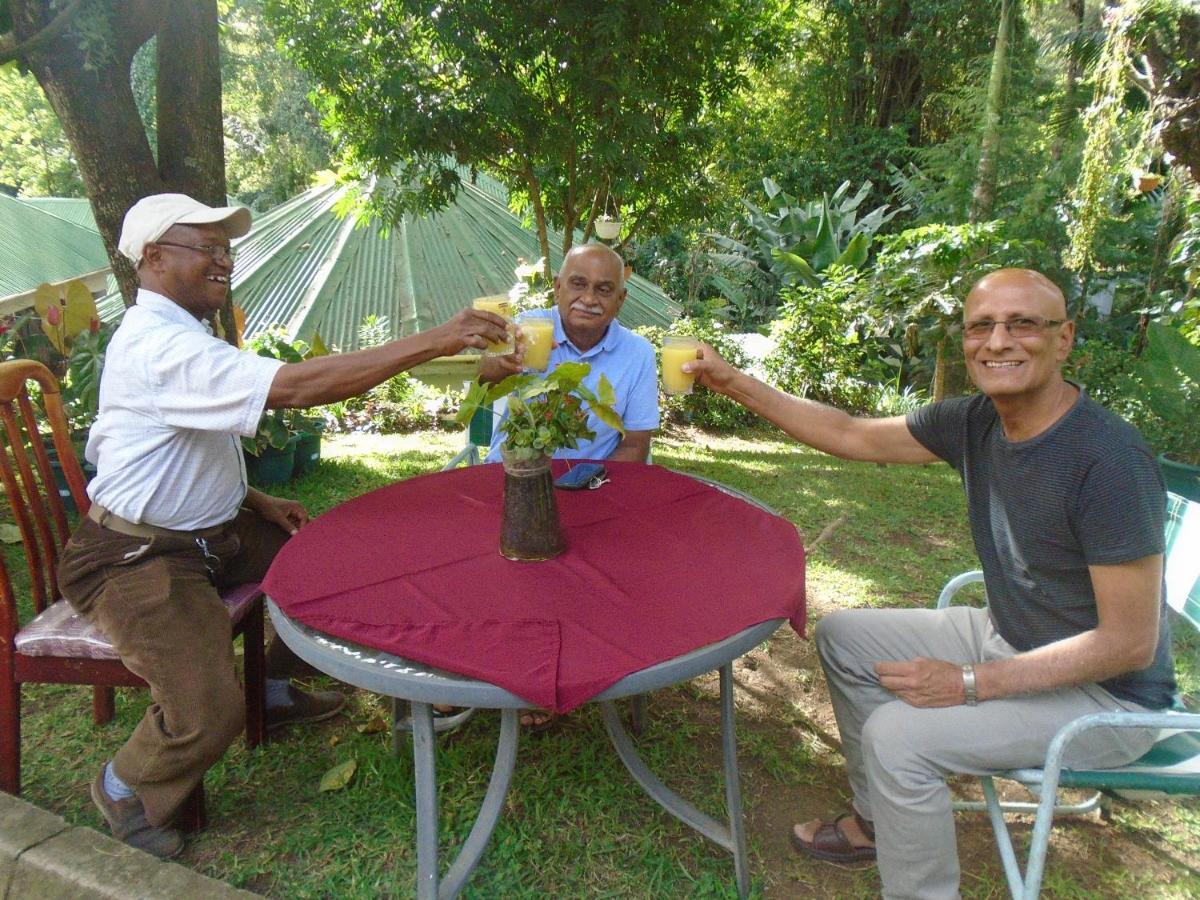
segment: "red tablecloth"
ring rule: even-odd
[[[551,562],[513,562],[498,553],[503,477],[499,463],[416,477],[350,500],[312,521],[284,546],[264,581],[264,590],[288,616],[328,634],[501,686],[536,705],[564,712],[588,700],[628,674],[714,642],[767,619],[786,616],[800,633],[804,625],[804,551],[791,523],[690,478],[657,466],[608,462],[611,482],[596,490],[555,492],[569,549]]]

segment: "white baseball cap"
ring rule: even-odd
[[[244,236],[251,228],[251,212],[243,206],[221,207],[210,207],[186,195],[177,193],[162,193],[145,197],[136,202],[125,215],[118,245],[120,252],[132,261],[135,267],[140,265],[145,245],[154,242],[176,224],[194,225],[222,223],[230,239]]]

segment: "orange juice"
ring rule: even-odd
[[[484,355],[505,355],[514,352],[515,346],[512,336],[512,327],[513,313],[511,304],[506,294],[478,298],[473,301],[473,309],[490,312],[505,318],[510,323],[508,341],[501,343],[488,343]]]
[[[554,331],[553,320],[547,316],[530,316],[519,322],[525,351],[524,365],[527,369],[543,371],[547,368],[552,347]]]
[[[664,391],[670,395],[689,394],[692,390],[695,375],[681,371],[683,363],[697,358],[698,340],[690,336],[668,335],[663,338],[662,361],[662,375]]]

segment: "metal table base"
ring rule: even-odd
[[[268,597],[268,608],[278,635],[304,660],[348,684],[409,702],[413,740],[417,853],[417,897],[426,900],[456,897],[480,861],[500,818],[515,767],[520,732],[519,715],[529,702],[497,686],[433,668],[329,636],[289,619]],[[738,896],[748,896],[750,881],[736,750],[732,661],[767,639],[785,620],[775,619],[754,625],[720,642],[627,676],[593,699],[600,703],[606,729],[616,752],[636,782],[668,812],[733,855]],[[721,737],[728,826],[709,816],[668,788],[640,757],[618,714],[614,701],[669,686],[715,670],[720,673]],[[440,877],[434,702],[501,710],[501,725],[492,775],[474,825],[454,862]]]

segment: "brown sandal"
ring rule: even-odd
[[[795,833],[794,826],[789,832],[790,841],[794,849],[803,854],[824,861],[843,864],[849,864],[876,861],[876,847],[854,846],[839,825],[842,821],[852,816],[869,840],[874,841],[874,830],[871,824],[864,819],[856,812],[841,815],[832,823],[823,823],[814,835],[811,841],[804,841]]]

